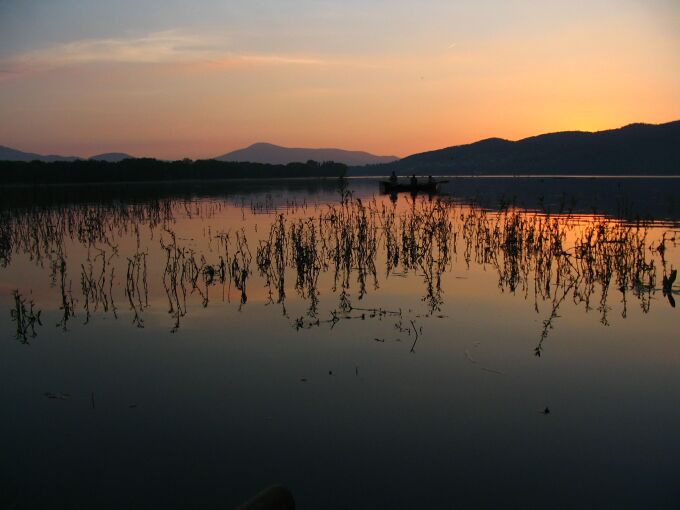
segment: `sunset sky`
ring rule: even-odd
[[[312,0],[185,1],[175,0],[61,1],[0,0],[0,144],[26,151],[86,156],[114,150],[163,158],[207,158],[260,141],[300,147],[339,147],[401,156],[493,136],[516,139],[544,132],[575,129],[600,130],[639,121],[657,123],[680,119],[680,3],[676,0],[457,0]]]

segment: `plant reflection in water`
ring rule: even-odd
[[[445,299],[443,278],[461,260],[468,270],[476,266],[496,271],[499,291],[520,295],[539,313],[542,302],[550,311],[543,321],[534,354],[540,357],[549,334],[558,323],[560,307],[569,300],[586,311],[596,310],[603,325],[609,325],[612,293],[620,294],[622,318],[627,316],[631,297],[646,314],[659,291],[673,307],[677,271],[668,259],[668,246],[676,247],[676,234],[669,229],[657,240],[649,238],[650,225],[640,221],[632,223],[602,217],[539,213],[523,210],[506,203],[494,211],[445,199],[414,199],[406,208],[382,199],[359,199],[344,188],[337,203],[321,206],[292,203],[279,211],[268,201],[252,203],[249,211],[241,204],[241,221],[252,224],[258,217],[261,225],[216,231],[210,221],[234,206],[217,200],[162,200],[130,204],[118,203],[4,210],[0,214],[0,265],[10,267],[16,254],[24,254],[37,268],[49,268],[51,285],[59,289],[60,328],[66,330],[77,309],[86,325],[95,313],[118,315],[115,296],[121,288],[134,326],[144,328],[144,314],[151,306],[155,273],[149,268],[160,261],[163,266],[161,278],[174,333],[190,310],[189,299],[196,295],[205,308],[214,297],[213,287],[221,287],[221,300],[230,302],[235,291],[238,311],[247,305],[250,285],[261,285],[266,291],[266,304],[279,306],[283,316],[288,317],[287,293],[293,291],[307,306],[305,314],[291,319],[294,329],[335,325],[342,320],[394,319],[397,330],[413,337],[413,351],[422,329],[407,312],[358,304],[390,278],[417,277],[422,281],[423,316],[441,318]],[[12,318],[17,324],[17,338],[25,342],[35,334],[41,313],[16,290]],[[199,239],[179,237],[177,223],[188,219],[202,223]],[[320,301],[332,294],[338,304],[323,314]],[[71,275],[80,273],[79,284],[74,286]],[[118,275],[125,275],[125,283],[117,284]],[[122,239],[133,238],[132,249]],[[262,229],[261,218],[270,223]]]

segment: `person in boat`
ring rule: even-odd
[[[415,174],[413,174],[410,180],[411,187],[412,186],[417,186],[418,182],[416,177]]]
[[[426,182],[431,185],[435,183],[434,179],[433,179],[432,175],[429,175],[428,177],[428,181]]]
[[[393,184],[397,184],[397,177],[395,171],[392,171],[391,175],[389,179],[390,184],[395,185]]]

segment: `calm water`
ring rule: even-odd
[[[285,182],[197,185],[4,190],[0,214],[0,508],[231,508],[275,482],[289,486],[300,508],[403,508],[554,507],[675,508],[680,507],[680,388],[679,281],[672,278],[680,262],[680,206],[676,180],[604,179],[458,179],[441,198],[377,196],[377,182],[358,178],[344,188],[335,183]]]

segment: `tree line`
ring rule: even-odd
[[[253,178],[303,178],[307,177],[336,178],[346,175],[347,166],[342,163],[309,161],[305,163],[292,163],[281,165],[244,162],[226,162],[215,160],[195,160],[165,161],[149,158],[138,158],[113,162],[86,160],[49,162],[33,161],[29,162],[13,161],[0,161],[0,183],[9,184],[36,184],[127,182],[198,180],[236,179]]]

